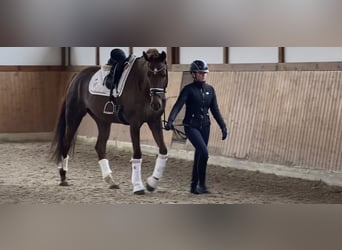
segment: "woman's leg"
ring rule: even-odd
[[[187,135],[189,140],[195,148],[194,162],[192,174],[191,184],[191,188],[190,192],[198,194],[201,193],[207,193],[206,186],[205,188],[206,169],[208,157],[208,153],[207,146],[209,138],[210,128],[211,127],[207,127],[201,130],[195,128],[189,127],[185,127],[185,131]],[[197,185],[199,181],[200,190],[198,190]]]

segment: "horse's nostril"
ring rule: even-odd
[[[158,103],[152,103],[151,106],[152,109],[156,111],[159,111],[161,107],[162,106]]]
[[[162,108],[162,101],[163,101],[161,97],[158,95],[153,95],[151,99],[150,105],[152,110],[156,111],[160,111]]]
[[[162,106],[160,102],[156,100],[154,102],[153,100],[150,104],[151,108],[155,111],[159,111],[160,110]]]

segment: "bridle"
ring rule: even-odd
[[[164,88],[150,88],[150,95],[151,97],[155,95],[160,97],[161,98],[165,97],[166,89],[168,81],[168,73],[166,65],[158,69],[159,68],[153,68],[153,71],[151,66],[149,63],[149,72],[154,74],[152,75],[156,76],[159,73],[164,70],[166,71],[166,81],[164,84]],[[173,130],[178,137],[184,140],[187,139],[187,135],[182,131],[176,128],[173,129]],[[164,117],[162,121],[163,123],[163,128],[165,129],[166,122],[165,111],[164,109],[163,115]],[[184,126],[182,125],[174,125],[177,126]]]
[[[151,97],[156,96],[160,96],[158,97],[163,98],[165,97],[166,89],[168,81],[168,76],[167,65],[163,66],[160,68],[152,68],[150,63],[149,62],[148,68],[148,72],[154,74],[152,75],[156,76],[161,73],[161,72],[165,70],[166,78],[164,83],[164,87],[163,88],[151,87],[150,90],[150,95]]]

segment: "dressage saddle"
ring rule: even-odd
[[[112,91],[113,89],[118,87],[118,84],[125,67],[125,66],[128,62],[128,58],[129,59],[121,49],[112,49],[110,58],[106,64],[111,66],[110,72],[106,77],[104,81],[105,86]]]
[[[128,123],[124,116],[123,111],[123,106],[118,104],[117,103],[113,95],[113,91],[114,89],[118,89],[118,86],[120,79],[125,67],[129,61],[129,57],[126,57],[125,53],[121,50],[119,49],[115,49],[111,51],[111,56],[107,63],[107,65],[111,65],[110,73],[105,77],[104,82],[105,86],[110,90],[109,100],[106,104],[104,108],[104,113],[111,114],[116,114],[121,123],[125,124],[129,124]]]

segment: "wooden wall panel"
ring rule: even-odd
[[[55,71],[45,71],[41,72],[0,72],[0,133],[27,132],[49,132],[53,130],[59,107],[61,97],[64,93],[66,82],[65,80],[69,77],[70,73],[61,74],[61,72]]]
[[[296,71],[290,72],[276,71],[274,72],[236,72],[212,73],[209,79],[215,87],[222,113],[230,128],[231,136],[223,145],[220,139],[220,131],[217,125],[212,126],[212,135],[209,143],[209,147],[212,153],[260,162],[276,163],[291,166],[303,166],[307,167],[342,171],[341,156],[342,132],[341,124],[342,100],[342,71]]]

